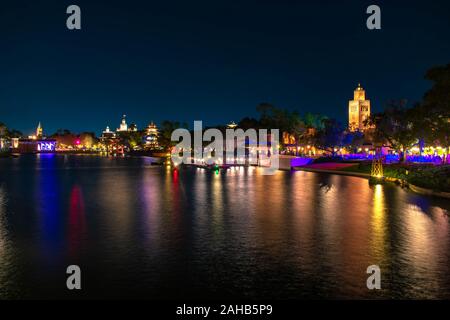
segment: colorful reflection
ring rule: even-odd
[[[0,273],[6,250],[12,270],[25,270],[28,282],[0,282],[14,290],[18,289],[40,298],[43,282],[48,290],[43,296],[53,298],[68,294],[54,278],[54,271],[75,260],[89,270],[93,284],[85,294],[90,297],[127,297],[170,298],[176,297],[222,298],[225,291],[234,297],[263,298],[450,298],[450,226],[448,213],[450,203],[445,200],[418,195],[390,184],[370,187],[367,180],[361,178],[303,172],[278,172],[273,176],[262,176],[260,169],[240,168],[220,169],[218,174],[210,170],[182,167],[175,171],[149,165],[138,159],[83,157],[69,157],[69,163],[76,162],[77,166],[67,166],[57,154],[54,159],[47,157],[22,158],[28,169],[4,170],[0,166],[0,187],[0,199],[8,198],[7,206],[0,204]],[[382,269],[382,291],[368,292],[366,285],[366,268],[377,263]],[[33,195],[31,204],[25,203],[23,189]],[[13,260],[9,248],[14,248]]]
[[[41,141],[37,142],[37,150],[40,152],[54,152],[56,148],[56,142],[54,141]]]
[[[8,229],[7,204],[7,196],[5,188],[0,184],[0,299],[7,297],[9,292],[14,292],[15,288],[11,288],[10,283],[14,283],[18,274],[16,268],[13,268],[15,260],[17,256],[14,244],[11,240],[11,235]]]
[[[373,204],[371,216],[372,216],[371,223],[371,248],[373,252],[375,259],[374,263],[381,263],[385,258],[387,248],[386,247],[386,230],[387,226],[386,215],[386,210],[385,203],[383,186],[378,184],[374,186],[373,197]]]
[[[59,203],[61,200],[60,187],[58,183],[58,177],[56,169],[57,163],[53,157],[48,157],[38,154],[36,166],[40,169],[36,171],[35,204],[35,208],[38,218],[41,222],[40,226],[42,234],[40,239],[43,252],[51,262],[53,253],[60,251],[61,239],[64,235],[61,231],[62,216],[59,209]]]
[[[70,197],[69,218],[69,232],[68,236],[69,240],[69,254],[72,259],[77,256],[79,252],[81,244],[85,236],[86,230],[85,204],[81,188],[77,185],[74,185],[72,189]]]
[[[3,186],[0,186],[0,261],[2,260],[6,250],[7,235],[6,224],[6,195]],[[1,273],[1,268],[0,270],[0,275]]]

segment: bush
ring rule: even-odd
[[[450,165],[445,165],[443,166],[425,166],[418,168],[414,168],[408,176],[407,181],[417,186],[426,188],[431,189],[437,191],[450,192]]]
[[[400,179],[417,186],[437,191],[446,192],[450,192],[450,165],[443,165],[439,166],[420,164],[391,164],[383,166],[385,177]],[[360,163],[358,166],[341,169],[345,171],[369,173],[371,172],[371,163]]]

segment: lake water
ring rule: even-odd
[[[13,159],[0,159],[0,298],[133,298],[150,299],[241,298],[292,299],[317,298],[450,298],[450,201],[419,195],[392,185],[369,187],[367,180],[361,178],[303,172],[279,172],[272,176],[262,176],[256,168],[233,169],[216,173],[194,168],[181,168],[178,172],[151,165],[148,158],[105,158],[90,156],[31,155]],[[80,265],[82,272],[82,291],[66,290],[66,267],[72,264]],[[371,265],[379,265],[382,273],[382,290],[369,291],[366,286],[366,268]]]

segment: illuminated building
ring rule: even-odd
[[[294,135],[290,134],[287,132],[283,132],[282,137],[283,144],[286,146],[287,145],[294,145],[296,144],[296,140]]]
[[[126,121],[126,115],[123,115],[121,123],[118,129],[116,129],[117,134],[118,133],[129,132],[137,132],[138,130],[137,125],[133,123],[129,127]]]
[[[126,115],[123,115],[122,120],[120,126],[116,131],[119,132],[127,132],[128,130],[128,126],[126,122]]]
[[[227,125],[227,129],[235,129],[238,125],[233,121],[231,122]]]
[[[4,149],[6,149],[6,140],[2,138],[0,138],[0,151]]]
[[[282,143],[284,146],[287,152],[288,153],[295,154],[297,150],[297,144],[295,136],[287,132],[283,132],[282,135]]]
[[[116,136],[115,132],[111,131],[108,125],[104,131],[103,131],[101,136],[100,139],[102,141],[109,139],[115,139],[116,137]]]
[[[36,130],[36,137],[39,138],[37,139],[42,138],[43,134],[43,129],[40,122],[39,121],[38,126]]]
[[[54,152],[56,148],[56,141],[52,140],[44,140],[40,141],[37,141],[37,151],[40,152]]]
[[[12,142],[12,151],[20,153],[52,153],[56,151],[56,146],[57,142],[53,139],[19,139]]]
[[[19,145],[19,138],[11,138],[11,145],[12,149],[17,149]]]
[[[136,124],[133,123],[129,126],[128,131],[131,132],[137,132],[138,129]]]
[[[348,109],[349,111],[349,130],[354,132],[355,131],[363,131],[368,128],[364,125],[364,121],[370,116],[370,100],[366,100],[365,90],[364,90],[359,83],[354,92],[354,99],[349,101]]]
[[[120,140],[115,132],[111,131],[108,125],[105,130],[102,133],[102,134],[99,139],[100,141],[100,148],[108,153],[116,153],[119,148],[123,148],[120,145]]]
[[[302,141],[297,141],[296,136],[287,132],[283,132],[281,137],[281,141],[284,147],[287,154],[302,154],[315,155],[317,151],[313,145],[311,148],[311,144],[313,144],[313,139],[317,132],[316,128],[306,128],[306,129],[302,136]]]
[[[145,143],[146,147],[147,148],[151,149],[155,149],[159,148],[158,139],[159,134],[157,126],[152,122],[151,122],[146,129]]]
[[[35,140],[43,138],[43,128],[41,124],[41,121],[40,123],[39,121],[38,126],[34,135],[32,135],[28,136],[28,139]]]

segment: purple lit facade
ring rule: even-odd
[[[56,141],[50,140],[52,141],[37,141],[37,151],[40,152],[54,152],[56,148]]]
[[[429,163],[440,164],[444,161],[440,156],[434,155],[406,155],[406,162],[419,163]],[[349,154],[343,156],[343,159],[348,160],[372,160],[374,155],[368,154]],[[394,163],[399,162],[400,158],[399,155],[394,154],[385,155],[385,163]]]
[[[56,144],[57,144],[56,140],[50,139],[42,140],[24,139],[20,139],[16,147],[13,146],[12,151],[18,153],[52,153],[56,151]]]

